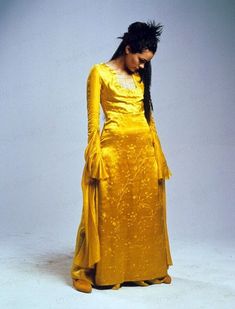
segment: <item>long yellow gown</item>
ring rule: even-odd
[[[110,66],[102,62],[93,65],[88,76],[87,83],[88,143],[84,153],[85,161],[81,183],[83,195],[83,204],[81,220],[78,228],[74,256],[71,267],[71,277],[75,279],[86,279],[94,286],[112,285],[128,281],[149,280],[166,276],[169,265],[173,265],[169,245],[166,216],[166,202],[165,179],[169,179],[172,174],[168,166],[162,149],[153,115],[151,113],[151,121],[149,125],[144,115],[143,95],[144,91],[144,85],[137,72],[132,75],[136,88],[129,89],[120,84],[116,72]],[[100,135],[100,104],[105,114],[105,122]],[[99,180],[94,184],[89,183],[90,177]]]

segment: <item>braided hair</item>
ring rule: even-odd
[[[115,52],[110,60],[113,60],[124,54],[125,48],[129,44],[132,53],[142,53],[146,49],[150,50],[153,54],[156,52],[160,36],[161,35],[163,26],[159,23],[156,25],[155,21],[150,21],[146,23],[142,22],[135,22],[129,25],[128,32],[125,32],[123,36],[116,37],[122,39],[122,41]],[[144,109],[145,117],[149,123],[150,122],[151,110],[153,111],[153,106],[151,98],[150,90],[151,82],[151,63],[150,61],[145,64],[144,69],[139,68],[139,73],[141,78],[140,82],[143,81],[144,85]]]

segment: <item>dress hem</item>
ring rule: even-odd
[[[123,281],[108,283],[96,283],[95,281],[94,286],[106,286],[120,284],[132,282],[137,281],[141,281],[154,280],[154,279],[166,277],[169,274],[167,273],[168,274],[154,276],[151,278],[148,277],[148,278],[139,277],[130,279],[124,279]]]

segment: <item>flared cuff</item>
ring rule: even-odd
[[[100,144],[100,138],[99,131],[97,130],[92,133],[93,134],[89,137],[89,141],[87,146],[85,150],[85,158],[87,171],[89,176],[92,178],[100,179],[104,179],[108,178],[108,176],[102,156]]]
[[[161,147],[161,145],[158,137],[156,133],[151,130],[152,137],[152,141],[154,148],[155,157],[157,162],[158,168],[158,179],[170,179],[170,178],[172,175],[172,173],[169,167],[168,167],[166,159]]]

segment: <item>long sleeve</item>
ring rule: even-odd
[[[86,163],[84,167],[81,184],[82,185],[83,199],[83,208],[81,221],[77,233],[77,243],[73,262],[78,270],[76,274],[77,276],[80,271],[81,273],[80,267],[85,268],[94,268],[96,263],[100,260],[100,245],[98,229],[98,184],[90,184],[90,178],[103,179],[109,177],[103,161],[100,142],[100,96],[102,81],[97,67],[95,64],[90,71],[87,81],[87,104],[88,126],[88,144],[85,150],[85,159]],[[73,272],[71,276],[75,276]]]
[[[152,138],[154,148],[155,156],[158,166],[158,178],[161,179],[170,179],[170,178],[172,175],[172,173],[167,164],[167,162],[161,146],[160,140],[158,135],[158,131],[156,126],[153,114],[151,113],[150,123],[150,127]]]
[[[85,151],[85,160],[87,163],[87,167],[88,173],[91,178],[104,179],[108,177],[104,164],[101,151],[100,144],[100,96],[102,81],[98,70],[95,64],[90,71],[87,81],[87,105],[88,127],[88,144]]]

